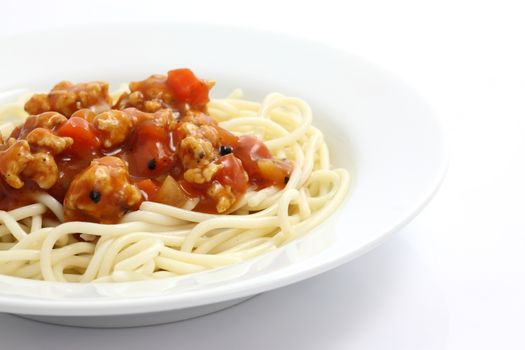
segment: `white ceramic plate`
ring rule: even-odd
[[[329,145],[334,165],[349,169],[353,178],[350,193],[336,214],[305,237],[261,257],[225,268],[182,277],[152,281],[114,284],[69,284],[34,281],[0,276],[0,311],[19,314],[35,319],[62,324],[105,327],[129,326],[162,323],[196,316],[228,306],[253,295],[302,280],[347,262],[379,244],[388,235],[409,222],[425,205],[436,191],[444,175],[446,166],[442,134],[430,109],[413,90],[383,70],[358,58],[323,45],[270,33],[204,25],[132,23],[68,29],[26,34],[14,37],[0,37],[0,101],[10,101],[25,90],[46,90],[62,78],[74,81],[107,80],[114,84],[144,78],[154,72],[161,73],[176,67],[190,67],[200,76],[218,81],[214,96],[219,97],[238,87],[245,91],[247,98],[260,99],[267,93],[275,91],[304,98],[314,111],[314,124],[322,129]]]

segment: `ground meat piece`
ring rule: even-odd
[[[48,95],[43,93],[36,93],[25,103],[24,109],[30,114],[37,114],[52,110],[49,99]]]
[[[58,129],[61,125],[67,121],[67,118],[61,114],[56,112],[46,112],[36,115],[32,115],[28,117],[22,126],[19,131],[18,138],[24,138],[32,131],[37,128],[42,128],[50,130],[54,130]]]
[[[133,91],[135,92],[130,92],[128,96],[128,101],[129,105],[134,106],[142,106],[144,102],[144,96],[142,92],[138,91]]]
[[[111,97],[108,92],[108,84],[104,82],[93,82],[74,84],[68,81],[63,81],[54,86],[49,94],[34,94],[31,98],[25,105],[25,110],[30,114],[37,114],[49,111],[56,111],[68,117],[76,111],[83,108],[89,108],[98,113],[109,109],[112,103]]]
[[[61,137],[53,134],[50,130],[42,128],[36,128],[27,135],[27,140],[30,145],[34,147],[36,146],[50,150],[54,155],[62,153],[62,152],[73,144],[73,139],[69,137]]]
[[[179,146],[179,150],[178,155],[185,169],[204,167],[218,158],[219,137],[216,129],[209,125],[204,125],[198,126],[191,122],[183,122],[178,128],[178,136],[181,140]]]
[[[75,112],[70,116],[73,117],[78,117],[86,120],[91,123],[93,123],[93,121],[97,114],[93,111],[85,108],[86,109],[81,109]]]
[[[136,82],[129,83],[130,93],[123,93],[115,105],[115,107],[119,109],[124,109],[129,107],[133,107],[143,111],[152,113],[161,109],[172,108],[174,101],[166,83],[166,76],[162,75],[153,75],[145,80]]]
[[[222,168],[222,164],[210,163],[206,167],[202,168],[196,168],[188,169],[183,175],[185,180],[191,183],[202,184],[210,181],[217,172],[219,170]]]
[[[192,111],[188,111],[183,117],[183,121],[192,123],[198,126],[210,125],[217,126],[217,123],[213,118],[206,114],[201,112]]]
[[[32,161],[28,162],[25,168],[22,173],[25,177],[29,178],[38,184],[39,187],[43,189],[49,189],[55,184],[58,179],[58,168],[56,163],[52,155],[47,152],[38,152],[33,155]]]
[[[155,124],[161,126],[166,129],[172,131],[175,127],[178,121],[178,113],[174,113],[171,109],[161,109],[154,113],[144,113],[137,119],[142,120],[154,120]]]
[[[139,110],[150,113],[153,113],[162,109],[169,108],[169,106],[160,99],[146,100],[142,92],[138,91],[128,93],[124,93],[119,99],[115,107],[121,109],[130,108],[130,107],[139,109]]]
[[[214,200],[216,204],[216,209],[218,213],[222,213],[228,210],[235,202],[236,198],[232,191],[231,187],[227,185],[225,186],[218,182],[219,181],[214,181],[208,188],[207,192],[208,196]]]
[[[127,108],[121,111],[131,120],[133,125],[139,124],[145,121],[152,121],[156,125],[171,131],[174,130],[178,122],[178,113],[173,111],[169,109],[161,109],[155,112],[150,113],[142,111],[136,108]]]
[[[5,139],[3,139],[0,143],[0,151],[4,151],[6,150],[16,142],[16,138],[10,136]]]
[[[162,109],[168,108],[184,114],[192,109],[202,111],[206,111],[206,104],[208,101],[208,91],[216,84],[212,81],[199,80],[191,74],[196,81],[188,81],[186,78],[182,85],[178,91],[173,89],[173,80],[170,87],[169,77],[165,75],[153,75],[144,80],[132,82],[129,85],[130,92],[126,92],[121,95],[114,107],[121,110],[126,108],[133,107],[143,111],[152,113]],[[203,89],[195,90],[194,84],[198,81]],[[205,93],[205,96],[196,96],[194,95]],[[205,97],[205,100],[198,97]]]
[[[214,161],[217,157],[217,150],[213,147],[212,143],[205,139],[192,136],[190,136],[183,139],[180,144],[178,154],[184,168],[189,169],[205,166]]]
[[[117,110],[111,110],[97,115],[93,120],[94,126],[103,134],[104,138],[103,146],[106,148],[110,148],[123,142],[128,135],[133,125],[133,119],[121,111]]]
[[[216,122],[210,117],[202,113],[198,113],[188,112],[185,116],[180,119],[181,123],[180,128],[182,132],[186,136],[196,136],[207,139],[209,141],[215,146],[220,146],[220,138],[218,130],[218,126]]]
[[[28,142],[25,140],[12,141],[15,139],[9,138],[8,143],[9,147],[5,150],[0,152],[0,173],[8,184],[12,187],[18,189],[23,187],[24,183],[19,176],[20,174],[33,159]]]
[[[153,100],[157,99],[169,104],[174,100],[170,92],[166,83],[167,79],[166,75],[155,74],[146,79],[147,80],[131,82],[129,86],[131,92],[140,91],[143,95],[146,100]]]
[[[129,175],[126,165],[120,158],[114,157],[103,157],[92,161],[90,166],[76,176],[69,187],[64,200],[64,207],[66,220],[83,220],[104,223],[117,223],[127,211],[136,209],[142,198],[141,194],[138,188],[129,182]]]

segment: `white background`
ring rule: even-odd
[[[114,330],[83,329],[45,325],[7,315],[0,315],[0,349],[190,349],[525,349],[525,185],[525,8],[517,1],[470,1],[464,0],[418,1],[401,0],[343,1],[182,1],[42,1],[28,2],[7,0],[0,2],[0,30],[3,34],[75,24],[129,20],[200,21],[256,28],[301,36],[333,45],[373,61],[390,70],[416,88],[429,101],[444,124],[451,157],[449,175],[435,199],[413,222],[380,247],[344,266],[315,278],[259,296],[233,308],[197,319],[155,327]]]

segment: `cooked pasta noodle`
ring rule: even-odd
[[[301,236],[323,221],[337,209],[348,191],[350,180],[349,173],[343,169],[332,169],[327,146],[322,133],[312,125],[312,113],[309,106],[303,100],[274,93],[269,95],[260,103],[244,100],[240,90],[236,90],[228,98],[209,101],[208,112],[221,126],[236,135],[253,134],[262,139],[275,157],[293,160],[294,167],[288,182],[282,190],[272,187],[246,193],[228,215],[203,213],[182,208],[147,201],[142,203],[139,210],[126,214],[120,223],[111,225],[86,222],[64,222],[64,211],[61,203],[48,194],[40,193],[34,196],[35,203],[9,211],[0,211],[0,273],[25,278],[67,282],[90,282],[127,281],[169,277],[222,267],[245,260],[277,248]],[[5,116],[10,115],[11,119],[0,126],[2,133],[12,129],[14,117],[22,121],[26,114],[18,104],[3,109],[0,120],[6,121]],[[48,219],[47,211],[52,212],[57,220]]]

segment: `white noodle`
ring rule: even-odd
[[[138,211],[127,214],[119,225],[106,225],[83,222],[64,222],[63,205],[47,193],[35,193],[35,203],[8,212],[0,211],[0,273],[26,278],[68,282],[117,282],[169,277],[220,267],[242,261],[276,248],[304,234],[323,221],[337,209],[348,190],[350,179],[348,172],[342,169],[331,169],[328,149],[320,131],[312,126],[312,114],[310,108],[303,100],[275,94],[268,95],[262,103],[243,100],[241,90],[235,90],[228,98],[211,101],[208,105],[209,114],[223,127],[237,135],[249,133],[260,136],[275,157],[286,157],[294,162],[294,169],[284,189],[271,187],[258,191],[249,191],[237,204],[230,215],[216,215],[190,211],[197,203],[189,201],[183,209],[152,202],[144,202]],[[25,116],[21,106],[11,106],[8,111],[23,120]],[[89,242],[79,242],[72,236],[77,233],[93,239]],[[3,134],[12,129],[14,124],[8,122],[0,125]],[[49,210],[60,222],[42,216]]]

